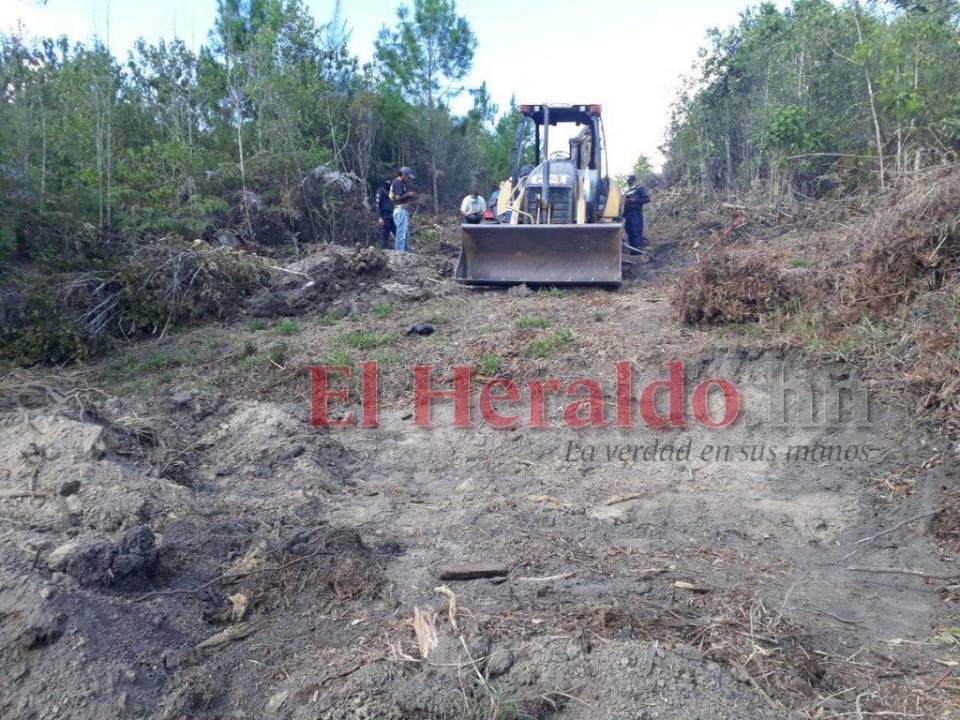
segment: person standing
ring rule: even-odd
[[[380,187],[377,189],[375,197],[376,205],[376,210],[378,214],[378,222],[380,231],[379,244],[380,249],[388,249],[390,246],[390,240],[391,234],[396,235],[396,225],[393,218],[394,204],[390,198],[390,188],[391,184],[390,180],[384,180]]]
[[[410,219],[407,204],[416,199],[417,193],[410,188],[411,181],[415,180],[415,176],[411,168],[404,166],[399,169],[397,177],[391,182],[389,197],[394,204],[393,219],[395,224],[396,250],[409,253],[409,229]]]
[[[635,175],[629,175],[627,179],[628,186],[623,198],[623,212],[624,224],[628,239],[628,243],[633,252],[644,252],[644,229],[643,206],[650,202],[650,197],[645,187],[637,184],[637,179]]]
[[[478,191],[474,188],[462,201],[460,209],[464,222],[470,224],[479,224],[483,219],[483,215],[486,209],[486,203],[483,197],[479,195]]]

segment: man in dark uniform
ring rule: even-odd
[[[628,239],[628,243],[635,252],[644,250],[644,231],[643,206],[650,202],[650,197],[645,187],[637,184],[635,175],[629,175],[627,179],[628,186],[623,198],[623,212],[624,224]]]
[[[390,192],[390,180],[385,180],[377,190],[375,198],[378,217],[378,222],[380,230],[379,247],[387,250],[390,246],[390,240],[391,234],[396,234],[396,226],[393,217],[394,204],[389,196]]]

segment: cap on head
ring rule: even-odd
[[[410,167],[404,166],[399,169],[400,176],[401,175],[407,176],[411,179],[415,179],[415,175],[413,171]]]
[[[637,179],[635,175],[632,174],[627,176],[627,181],[630,185],[631,184],[635,183]]]

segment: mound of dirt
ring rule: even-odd
[[[0,587],[0,674],[7,678],[0,693],[0,716],[21,718],[62,717],[194,717],[221,701],[245,708],[260,705],[258,670],[241,641],[256,634],[272,638],[265,653],[274,657],[310,653],[313,643],[309,629],[332,623],[315,617],[349,602],[370,608],[384,582],[376,553],[363,543],[357,530],[332,528],[320,518],[325,496],[335,491],[342,447],[311,430],[303,420],[277,406],[209,401],[197,394],[145,403],[112,400],[85,406],[82,416],[69,401],[0,415]],[[196,481],[190,488],[162,476],[172,457],[184,457]],[[336,628],[322,630],[325,638],[334,638]]]
[[[688,645],[670,649],[656,643],[607,641],[585,636],[577,638],[536,637],[515,651],[479,640],[465,645],[444,637],[436,649],[436,658],[420,663],[398,660],[372,664],[353,675],[340,691],[325,698],[317,715],[325,720],[353,720],[357,718],[513,718],[558,716],[572,720],[650,720],[664,716],[684,720],[726,719],[731,717],[772,718],[780,716],[735,678]]]
[[[310,312],[344,314],[353,304],[372,302],[377,299],[417,300],[432,296],[441,276],[450,274],[449,261],[443,258],[391,251],[381,251],[370,247],[350,248],[337,245],[325,245],[318,251],[275,271],[276,276],[268,287],[247,299],[244,304],[246,312],[256,317],[295,316]],[[389,281],[396,276],[402,283]]]

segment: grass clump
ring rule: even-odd
[[[273,332],[280,335],[287,336],[295,335],[301,331],[301,325],[296,321],[289,318],[283,318],[273,325]]]
[[[342,334],[337,340],[337,344],[342,347],[352,348],[358,350],[368,350],[373,349],[390,344],[396,340],[396,337],[392,335],[383,335],[370,331],[353,331]]]
[[[574,342],[574,336],[572,331],[566,328],[562,328],[551,334],[533,341],[527,348],[527,355],[535,358],[542,359],[550,356],[570,345]]]
[[[528,315],[520,315],[515,321],[515,326],[520,329],[542,329],[548,327],[551,323],[548,319],[540,317]]]
[[[397,308],[399,304],[391,302],[380,301],[373,304],[371,309],[374,315],[381,318],[387,317],[393,313]]]
[[[265,320],[259,318],[255,318],[248,321],[247,325],[247,329],[251,332],[258,332],[266,329],[269,326]]]
[[[340,319],[342,319],[340,315],[331,310],[327,310],[319,321],[320,326],[325,327],[331,327],[337,324]]]
[[[355,363],[354,354],[349,350],[343,347],[334,348],[323,355],[320,359],[312,364],[317,365],[323,365],[335,367],[353,367]]]
[[[501,361],[499,357],[491,353],[487,353],[482,358],[480,366],[480,375],[487,377],[494,377],[500,374],[501,368]]]

